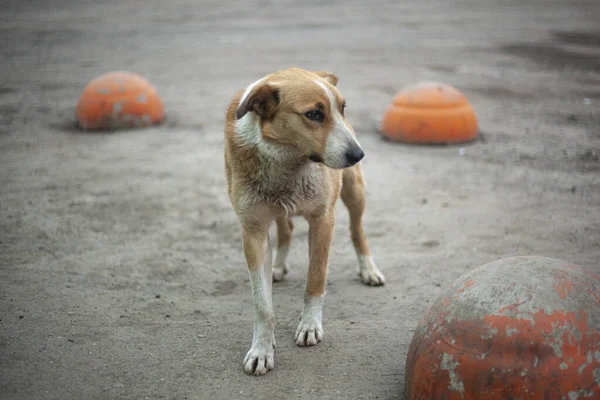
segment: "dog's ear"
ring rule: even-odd
[[[262,118],[269,119],[273,117],[274,115],[280,100],[279,95],[279,89],[273,87],[268,84],[262,84],[253,88],[239,105],[236,112],[236,116],[238,120],[240,119],[249,112],[254,112]]]
[[[313,73],[321,77],[326,80],[331,84],[334,86],[336,86],[338,82],[338,77],[334,74],[330,73],[326,71],[317,71]]]

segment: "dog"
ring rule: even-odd
[[[287,256],[289,251],[293,228],[292,216],[303,216],[309,224],[309,263],[303,308],[294,341],[300,346],[312,346],[323,340],[322,313],[325,292],[329,253],[334,231],[335,206],[339,196],[349,211],[351,236],[358,259],[358,274],[364,285],[383,286],[385,279],[371,256],[362,223],[365,201],[363,175],[359,163],[365,155],[345,117],[345,101],[337,87],[338,77],[326,71],[312,72],[296,68],[291,68],[273,73],[253,83],[236,95],[226,112],[224,152],[228,193],[242,230],[243,251],[249,271],[254,310],[253,342],[243,362],[244,372],[253,375],[262,375],[274,368],[275,324],[272,302],[272,282],[282,280],[288,271]],[[277,227],[276,253],[273,263],[268,231],[274,220]]]

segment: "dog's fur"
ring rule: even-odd
[[[254,334],[251,348],[244,360],[244,369],[248,374],[262,375],[274,367],[274,318],[271,294],[272,280],[280,281],[288,271],[287,258],[293,229],[292,216],[302,216],[309,222],[309,263],[303,310],[295,336],[298,346],[314,345],[323,339],[322,310],[326,281],[329,252],[334,228],[336,202],[340,195],[349,212],[351,235],[358,259],[358,274],[363,283],[374,286],[383,285],[384,278],[371,257],[361,220],[365,206],[364,185],[359,162],[364,155],[351,127],[344,117],[345,102],[336,87],[338,77],[326,72],[311,72],[294,68],[271,74],[255,82],[236,95],[227,111],[225,130],[225,164],[229,195],[242,229],[243,249],[249,270],[254,306]],[[277,252],[272,266],[268,232],[273,219],[277,226]]]

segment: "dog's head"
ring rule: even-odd
[[[345,100],[336,87],[338,80],[336,76],[325,71],[311,72],[294,68],[269,75],[248,87],[242,96],[236,112],[238,121],[251,112],[256,114],[260,119],[262,140],[294,148],[300,154],[315,162],[321,162],[331,168],[345,168],[357,164],[364,156],[364,152],[355,138],[353,130],[344,117]]]

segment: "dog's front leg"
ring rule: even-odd
[[[243,229],[243,248],[249,271],[254,307],[254,320],[253,339],[251,348],[246,355],[244,361],[244,369],[247,374],[261,375],[274,368],[274,350],[275,346],[274,327],[274,317],[271,292],[272,278],[271,250],[268,237],[268,226],[260,228],[255,227]]]
[[[326,283],[329,252],[332,240],[335,220],[335,209],[331,208],[326,214],[317,217],[307,218],[309,225],[309,264],[303,310],[300,318],[300,322],[295,335],[296,344],[300,346],[309,346],[314,345],[323,340],[324,336],[322,324],[322,309],[324,300]]]

